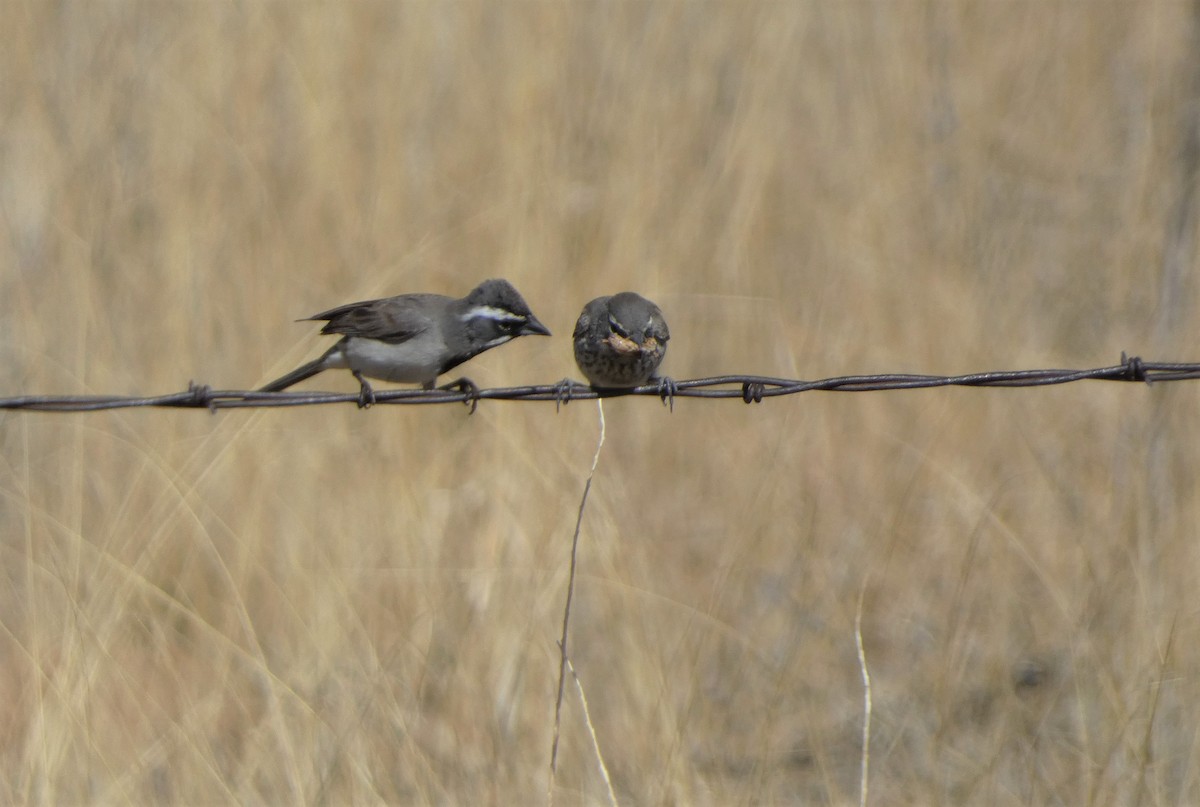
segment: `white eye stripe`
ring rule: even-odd
[[[504,309],[487,306],[477,306],[466,311],[461,317],[464,322],[479,318],[489,319],[500,322],[525,322],[527,318]]]

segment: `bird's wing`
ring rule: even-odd
[[[409,294],[394,297],[348,304],[314,315],[310,320],[326,320],[327,324],[322,329],[322,334],[338,334],[376,339],[394,343],[404,342],[433,326],[433,315],[440,311],[451,298],[433,294]]]
[[[607,327],[608,303],[611,297],[606,296],[594,299],[585,305],[577,321],[572,337],[576,339],[586,336],[594,324],[603,320]]]
[[[670,332],[664,317],[656,306],[657,317],[652,320],[652,325],[651,334],[660,342],[666,343],[670,338]]]

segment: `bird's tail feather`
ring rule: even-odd
[[[323,355],[260,388],[258,391],[265,392],[276,392],[284,390],[324,370],[327,356]]]

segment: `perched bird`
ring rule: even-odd
[[[523,335],[550,335],[550,331],[536,318],[518,291],[504,279],[485,280],[462,299],[435,294],[416,293],[344,305],[313,316],[302,321],[326,321],[321,334],[342,334],[342,338],[321,356],[261,388],[265,393],[283,390],[326,369],[349,369],[360,383],[360,408],[374,403],[374,392],[365,377],[399,383],[416,383],[431,390],[439,376],[480,353]],[[474,384],[464,377],[441,388],[475,390]]]
[[[624,292],[611,296],[599,297],[589,302],[582,310],[573,333],[575,359],[578,366],[594,388],[626,388],[640,386],[655,378],[655,374],[665,354],[670,334],[661,310],[652,302],[633,292]],[[658,379],[661,384],[670,384],[669,379]]]

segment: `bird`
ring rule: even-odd
[[[655,374],[665,354],[670,334],[665,318],[657,305],[636,293],[626,291],[614,295],[598,297],[585,305],[577,321],[573,334],[575,360],[579,368],[594,388],[608,389],[636,387],[656,378]],[[671,385],[670,379],[658,379],[661,385]]]
[[[551,331],[538,320],[518,291],[505,279],[489,279],[479,284],[464,297],[458,299],[440,294],[413,293],[343,305],[298,321],[325,321],[321,334],[339,334],[343,337],[321,356],[260,388],[261,392],[278,392],[327,369],[349,369],[360,384],[359,407],[364,408],[374,403],[374,392],[366,377],[396,383],[415,383],[428,390],[433,389],[438,377],[480,353],[525,335],[550,335]],[[465,392],[478,392],[471,380],[461,378],[440,389],[459,389]]]

